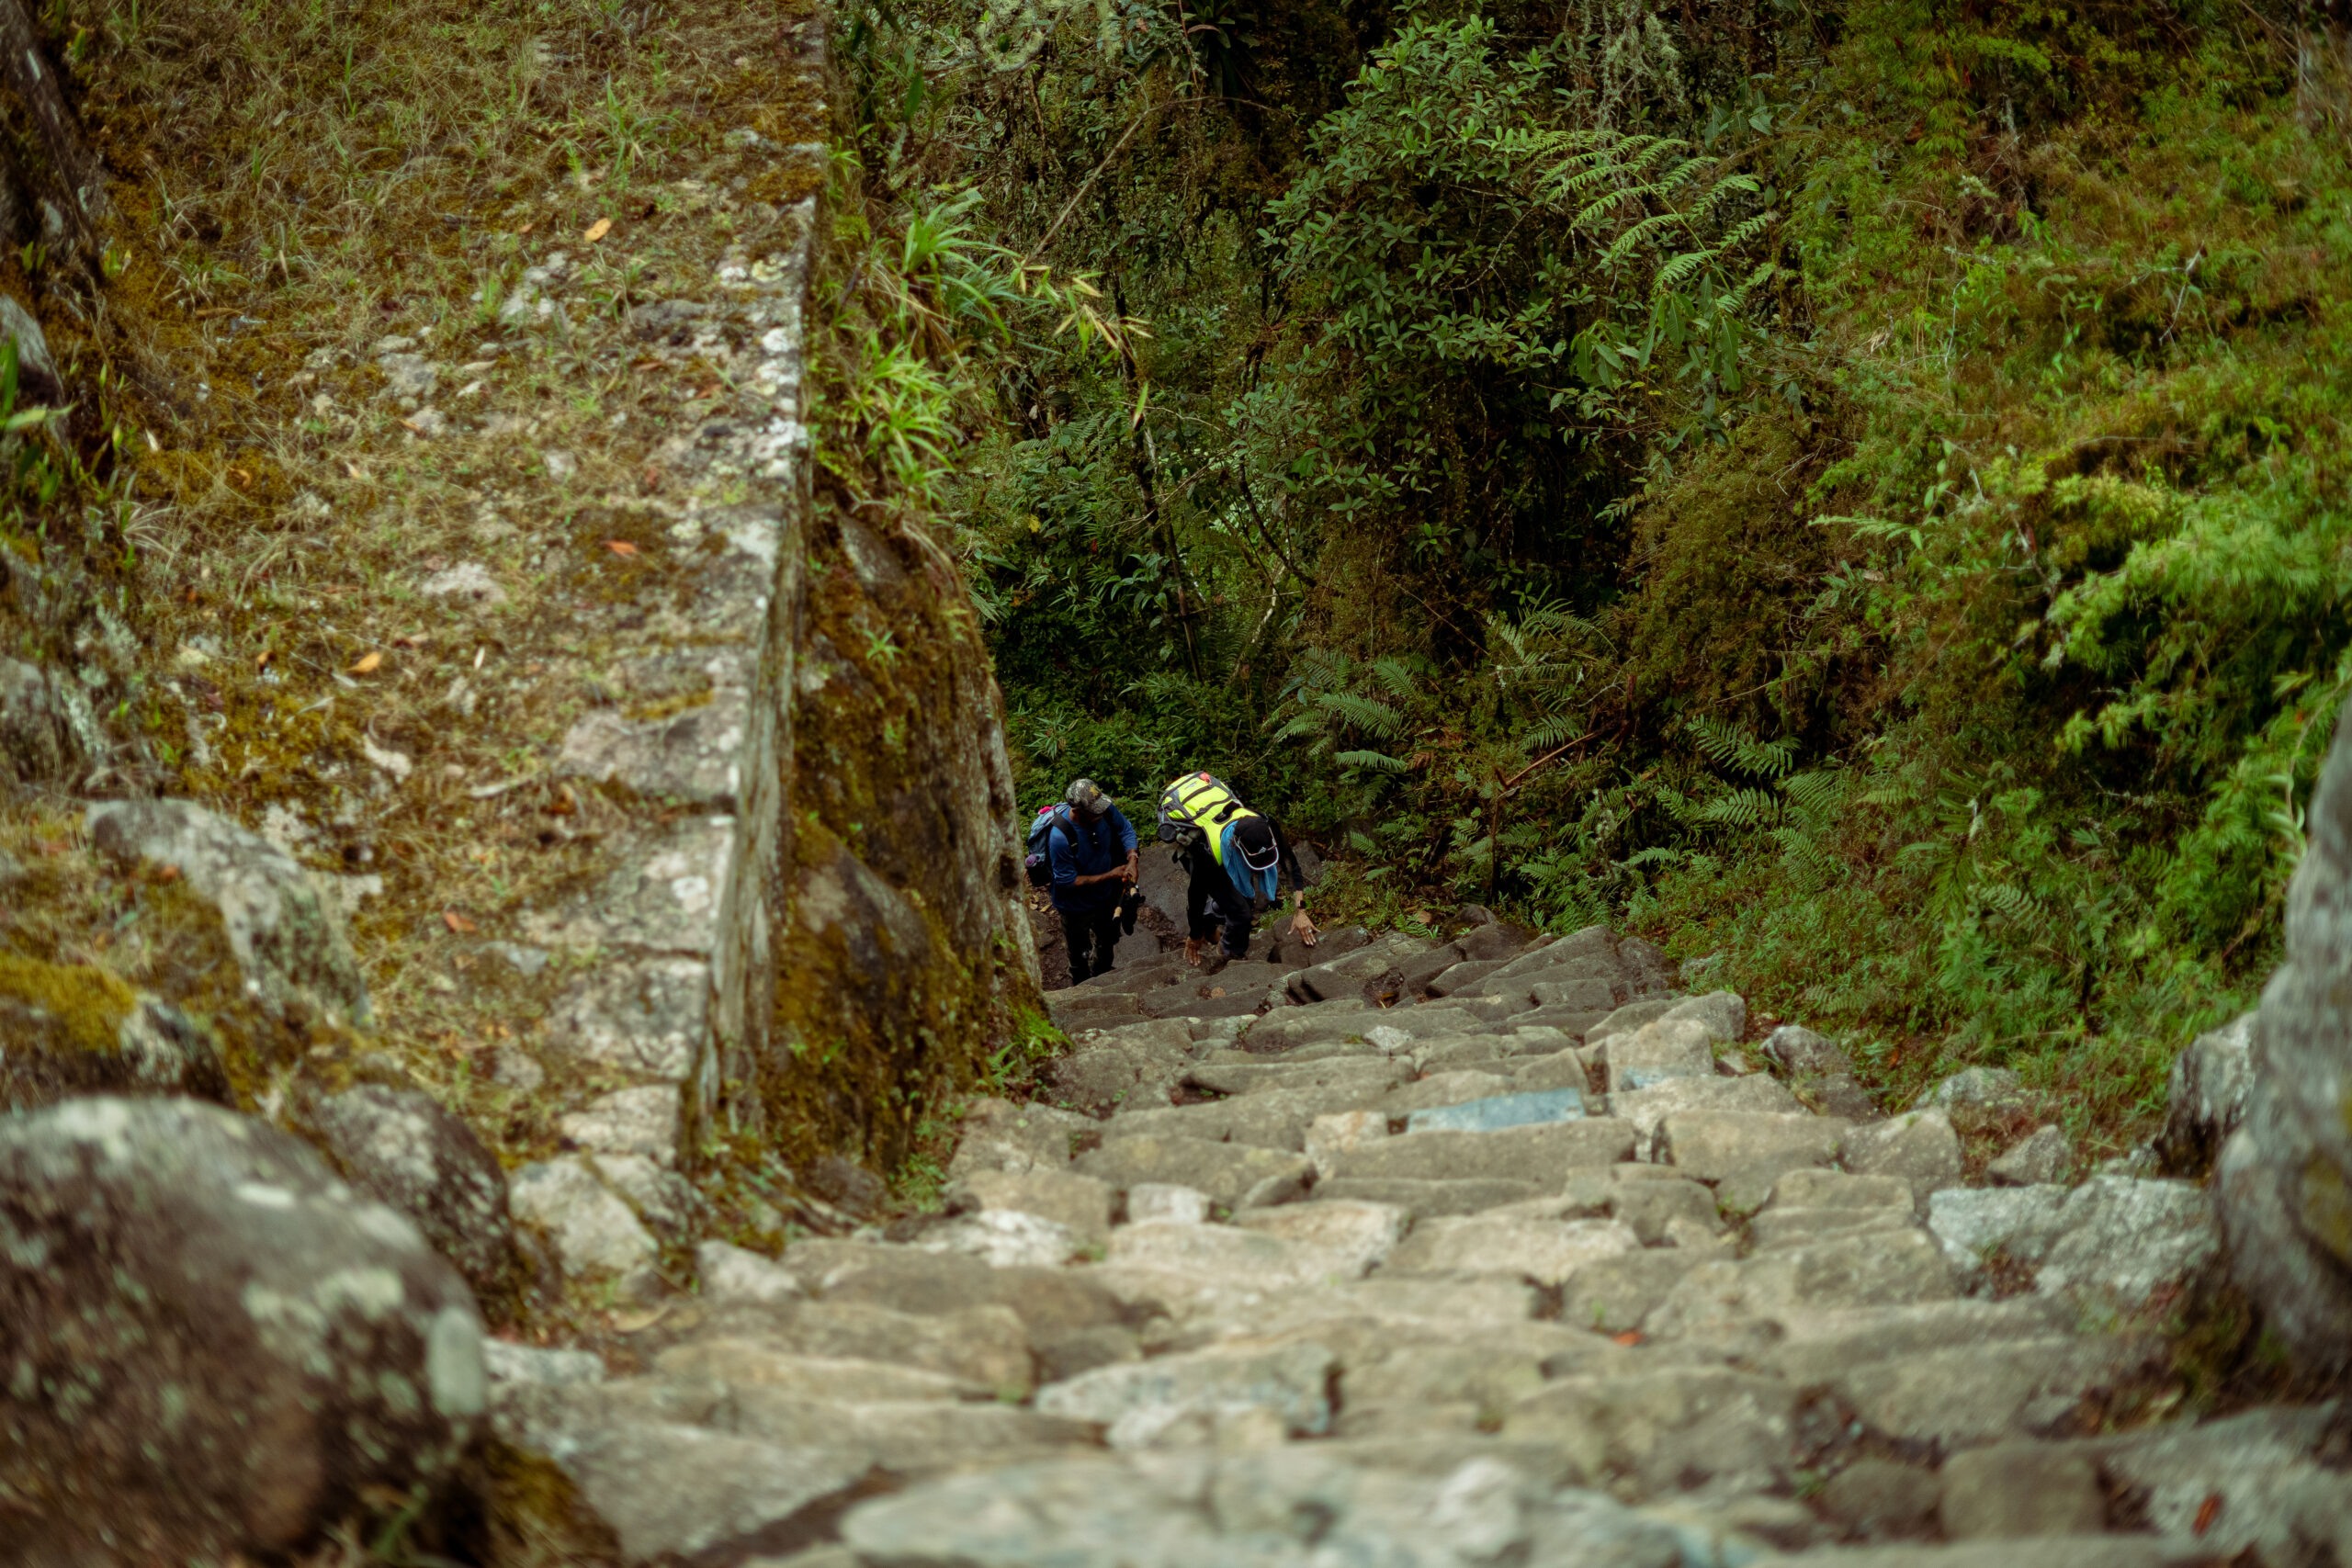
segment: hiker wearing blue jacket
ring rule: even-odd
[[[1090,779],[1075,779],[1067,792],[1068,817],[1056,821],[1046,838],[1051,870],[1050,897],[1062,922],[1073,985],[1111,971],[1122,915],[1139,870],[1137,834],[1113,800]]]

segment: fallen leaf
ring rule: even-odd
[[[470,933],[478,930],[475,922],[453,910],[445,910],[442,919],[448,931],[456,934]]]
[[[356,480],[363,480],[365,477],[361,469],[356,462],[346,460],[345,467],[348,477]]]
[[[2208,1495],[2200,1504],[2193,1522],[2193,1534],[2198,1537],[2205,1535],[2216,1520],[2223,1504],[2223,1495],[2218,1492]]]
[[[1644,1336],[1639,1330],[1628,1330],[1612,1337],[1612,1342],[1622,1347],[1634,1347],[1643,1343]]]
[[[1221,998],[1227,994],[1223,987],[1211,987],[1208,995],[1211,999]]]
[[[536,225],[535,220],[523,224],[515,232],[517,236],[527,235],[535,229]]]
[[[597,243],[611,231],[612,223],[608,218],[601,218],[585,231],[582,236],[583,243]]]
[[[430,640],[429,637],[422,634],[401,636],[392,639],[395,646],[411,649],[425,646]]]
[[[265,649],[256,658],[256,671],[264,669],[271,662],[275,656],[274,650]]]
[[[364,674],[370,673],[380,668],[383,662],[383,654],[379,651],[371,651],[364,656],[349,668],[349,672],[356,674]]]
[[[639,1311],[614,1311],[607,1320],[614,1330],[622,1333],[637,1333],[650,1327],[665,1316],[668,1310],[666,1306]]]
[[[627,558],[633,558],[639,556],[640,552],[636,545],[626,540],[609,539],[604,542],[606,548],[616,556]]]

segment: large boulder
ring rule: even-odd
[[[248,995],[273,1013],[297,1019],[311,1013],[362,1024],[369,1019],[366,985],[337,904],[298,862],[266,840],[200,807],[177,799],[104,802],[87,811],[88,830],[97,850],[121,863],[168,868],[217,908]]]
[[[2253,1078],[2252,1048],[2257,1014],[2249,1011],[2221,1028],[2199,1035],[2177,1058],[2168,1083],[2166,1124],[2156,1141],[2157,1151],[2169,1168],[2186,1174],[2202,1174],[2243,1120]]]
[[[454,1466],[485,1405],[483,1335],[472,1292],[404,1217],[352,1191],[300,1141],[265,1123],[192,1100],[91,1098],[0,1120],[0,1495],[8,1498],[9,1562],[42,1568],[104,1562],[186,1562],[290,1554],[368,1507],[433,1486]]]
[[[305,1130],[355,1187],[411,1217],[432,1246],[450,1260],[485,1300],[498,1301],[510,1291],[516,1255],[505,1171],[468,1123],[419,1089],[363,1082],[336,1094],[307,1094],[300,1111]]]
[[[2215,1184],[2233,1274],[2265,1314],[2268,1326],[2304,1371],[2328,1380],[2352,1375],[2352,729],[2339,715],[2337,733],[2311,804],[2308,849],[2290,883],[2286,909],[2286,963],[2272,977],[2260,1005],[2251,1049],[2252,1083],[2242,1123],[2228,1136],[2216,1163]]]

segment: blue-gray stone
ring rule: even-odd
[[[1408,1133],[1430,1130],[1491,1131],[1525,1125],[1580,1119],[1585,1115],[1584,1098],[1577,1089],[1566,1087],[1555,1089],[1499,1096],[1412,1112],[1408,1119]]]

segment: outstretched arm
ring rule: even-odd
[[[1269,819],[1269,825],[1276,842],[1278,852],[1277,872],[1287,870],[1293,883],[1295,912],[1291,924],[1292,931],[1300,936],[1304,944],[1310,947],[1317,944],[1319,932],[1305,908],[1306,886],[1301,865],[1289,840],[1278,826]]]

